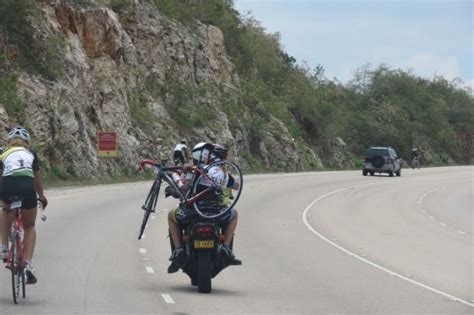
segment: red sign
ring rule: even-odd
[[[116,132],[98,132],[98,156],[101,157],[116,157],[117,155],[117,136]]]

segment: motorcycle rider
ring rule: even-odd
[[[186,254],[181,243],[181,230],[180,226],[188,224],[193,218],[197,216],[195,212],[184,205],[181,205],[168,213],[168,224],[170,233],[170,237],[174,247],[171,257],[168,259],[172,262],[168,269],[168,273],[173,273],[179,270],[179,268],[185,264],[186,260]],[[227,212],[224,216],[218,218],[218,223],[223,227],[225,239],[220,251],[227,262],[231,265],[238,265],[242,264],[241,260],[237,259],[233,253],[230,247],[236,228],[238,219],[238,211],[234,208]],[[219,160],[225,160],[229,151],[221,145],[202,142],[194,146],[192,153],[193,161],[196,166],[200,164],[208,165]],[[224,171],[219,167],[214,167],[208,170],[208,174],[214,182],[218,182],[221,178],[225,176]],[[240,184],[233,179],[228,182],[227,188],[234,189],[238,189]],[[208,204],[211,207],[215,206],[216,201],[207,199],[200,202]],[[228,198],[224,198],[222,203],[229,202]],[[201,186],[208,186],[204,181]],[[219,207],[225,206],[225,204],[220,204]],[[206,208],[206,204],[202,205]]]

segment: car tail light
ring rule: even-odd
[[[209,234],[213,232],[213,227],[211,226],[200,226],[195,228],[195,233],[198,234]]]

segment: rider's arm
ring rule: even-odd
[[[39,197],[39,198],[43,204],[43,208],[47,206],[48,202],[44,194],[44,192],[41,177],[39,163],[38,157],[37,157],[36,153],[33,153],[34,157],[32,168],[33,168],[34,176],[34,181],[35,189]]]

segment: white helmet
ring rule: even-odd
[[[208,163],[210,158],[211,158],[211,154],[213,149],[213,145],[210,143],[203,142],[196,144],[193,148],[192,153],[193,163],[196,165],[203,163],[206,164]]]
[[[7,140],[9,141],[13,139],[18,138],[23,140],[29,143],[31,139],[30,140],[30,135],[28,131],[22,127],[18,126],[16,127],[15,127],[9,132],[7,136]]]

